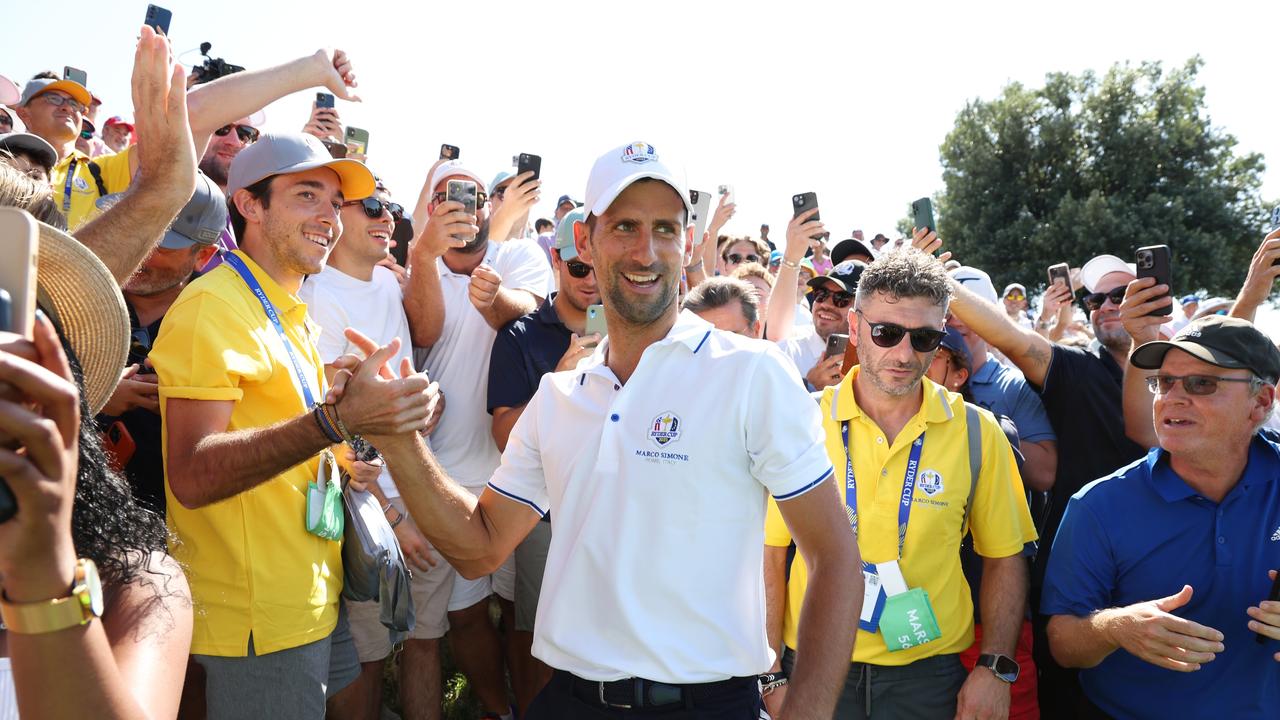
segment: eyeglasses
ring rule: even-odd
[[[1171,375],[1156,375],[1145,378],[1149,389],[1154,394],[1161,395],[1168,394],[1172,389],[1175,383],[1181,381],[1183,389],[1188,395],[1199,396],[1213,395],[1218,389],[1218,382],[1238,382],[1249,383],[1251,391],[1255,391],[1262,384],[1262,380],[1256,377],[1246,378],[1238,378],[1202,375],[1175,376]]]
[[[1011,292],[1005,296],[1005,299],[1017,302],[1018,301],[1022,301],[1026,299],[1024,294],[1017,292]]]
[[[375,198],[366,198],[361,200],[355,200],[343,202],[342,206],[345,207],[355,205],[361,205],[367,217],[373,219],[377,219],[381,217],[385,209],[396,223],[403,220],[404,210],[402,206],[397,203],[381,201]]]
[[[1119,306],[1123,301],[1126,289],[1126,286],[1119,286],[1106,293],[1097,292],[1086,295],[1083,299],[1083,303],[1086,309],[1090,312],[1096,311],[1102,307],[1106,300],[1110,300],[1113,305]]]
[[[811,294],[812,298],[815,305],[830,299],[832,304],[836,307],[841,309],[846,308],[851,304],[854,298],[853,294],[846,291],[832,291],[826,288],[815,288]]]
[[[503,186],[495,189],[492,193],[491,197],[498,199],[504,199],[507,186]]]
[[[908,328],[892,323],[880,323],[866,320],[871,330],[871,338],[874,344],[882,348],[889,348],[896,347],[906,335],[910,335],[910,342],[913,349],[921,353],[931,352],[937,349],[946,335],[945,331],[929,328]],[[862,316],[861,310],[857,313]]]
[[[437,204],[444,202],[448,199],[446,192],[436,192],[432,194],[432,202]],[[489,197],[484,191],[476,191],[476,201],[477,207],[484,205]]]
[[[582,279],[591,274],[593,270],[592,266],[577,260],[570,260],[565,263],[570,276],[576,279]]]
[[[722,257],[723,259],[732,264],[754,263],[760,261],[760,256],[753,254],[748,254],[744,255],[736,253],[730,253]]]
[[[234,129],[239,139],[242,143],[247,145],[256,142],[259,137],[259,131],[255,128],[245,125],[230,124],[217,129],[214,134],[220,137],[225,136]]]
[[[56,107],[65,106],[79,114],[85,114],[87,107],[77,100],[67,95],[55,92],[47,92],[39,96],[46,102]]]

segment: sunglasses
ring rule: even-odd
[[[11,118],[6,114],[0,112],[0,126],[5,126],[12,127],[13,123]]]
[[[1184,390],[1188,395],[1199,396],[1213,395],[1218,389],[1219,382],[1237,382],[1250,383],[1252,392],[1263,383],[1259,378],[1237,378],[1203,375],[1176,376],[1170,375],[1156,375],[1146,378],[1148,388],[1153,394],[1162,395],[1168,394],[1179,380]]]
[[[592,266],[577,260],[568,260],[565,264],[570,275],[576,279],[581,279],[585,278],[591,274],[593,270]]]
[[[56,107],[66,106],[72,110],[80,114],[84,114],[87,110],[86,106],[70,96],[54,92],[47,92],[39,96],[46,102]]]
[[[240,141],[244,144],[251,144],[257,141],[259,137],[259,131],[252,127],[245,125],[238,125],[233,124],[226,125],[216,130],[214,134],[220,137],[228,135],[234,128]]]
[[[367,217],[371,219],[377,219],[381,217],[384,211],[388,212],[396,223],[403,220],[404,210],[402,206],[397,203],[381,201],[375,198],[366,198],[361,200],[346,201],[341,205],[344,207],[355,205],[361,205]]]
[[[489,195],[482,191],[477,191],[475,196],[477,207],[483,206],[489,198]],[[437,204],[444,202],[448,199],[446,192],[436,192],[432,194],[432,202]]]
[[[1090,313],[1099,310],[1108,299],[1114,305],[1119,306],[1123,301],[1126,289],[1126,286],[1119,286],[1106,293],[1096,292],[1084,296],[1082,300],[1085,307]]]
[[[846,308],[851,304],[854,298],[854,294],[844,291],[832,291],[826,288],[820,288],[813,289],[811,296],[814,304],[824,302],[830,299],[832,304],[836,307],[841,309]]]
[[[723,259],[732,264],[738,264],[759,262],[760,256],[753,254],[742,255],[737,253],[730,253],[722,257]]]
[[[1012,292],[1005,296],[1005,300],[1018,301],[1022,301],[1026,299],[1024,294],[1016,292]]]
[[[905,335],[910,335],[910,342],[914,351],[922,353],[931,352],[937,349],[946,335],[945,331],[929,328],[908,328],[892,323],[879,323],[868,320],[863,316],[871,330],[871,338],[874,344],[882,348],[890,348],[898,346]],[[857,313],[862,316],[861,310]]]

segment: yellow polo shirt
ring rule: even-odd
[[[963,537],[964,507],[971,489],[966,414],[963,398],[924,378],[922,407],[892,442],[859,408],[852,388],[859,369],[855,368],[838,386],[825,388],[821,401],[826,450],[835,469],[842,501],[845,491],[846,455],[841,436],[841,421],[849,420],[859,519],[859,547],[863,560],[876,564],[897,558],[898,510],[911,443],[924,431],[925,440],[900,567],[909,588],[922,587],[928,594],[942,634],[937,641],[889,653],[881,635],[858,630],[852,661],[895,667],[937,655],[962,652],[974,643],[973,603],[960,563],[959,546]],[[981,410],[982,468],[969,517],[976,551],[987,558],[1017,555],[1036,535],[1010,445],[993,415]],[[788,584],[783,633],[785,645],[796,649],[799,616],[807,583],[807,571],[802,555],[793,564]],[[792,539],[774,500],[770,497],[766,525],[766,545],[786,548]]]
[[[122,193],[130,187],[132,176],[129,159],[137,146],[131,146],[121,153],[91,158],[80,150],[74,150],[55,165],[50,178],[54,201],[67,218],[69,230],[73,232],[101,213],[96,204],[101,196],[89,166],[90,161],[98,166],[103,184],[108,194]],[[68,174],[74,162],[74,171],[68,183]]]
[[[196,608],[191,653],[235,657],[246,656],[250,632],[259,655],[322,640],[334,630],[342,581],[341,544],[309,534],[305,528],[306,491],[316,477],[319,457],[314,457],[245,492],[199,509],[186,509],[173,497],[168,474],[167,399],[234,400],[228,431],[263,427],[298,416],[306,410],[296,376],[279,336],[247,284],[225,263],[186,287],[167,314],[149,356],[159,376],[169,524],[178,541],[170,550],[186,567]],[[315,345],[320,330],[308,320],[305,303],[279,286],[249,256],[237,251],[275,306],[283,326],[310,378],[313,397],[323,385],[323,364]]]

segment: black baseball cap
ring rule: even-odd
[[[814,277],[807,282],[808,287],[819,287],[828,281],[833,283],[850,293],[855,293],[860,276],[867,266],[864,262],[853,260],[848,260],[837,264],[825,275]]]
[[[845,260],[854,255],[861,254],[874,259],[877,255],[869,246],[854,238],[839,241],[832,249],[830,254],[833,263],[839,265]]]
[[[1181,329],[1170,340],[1148,342],[1137,348],[1130,357],[1130,363],[1135,367],[1151,370],[1159,369],[1168,350],[1176,348],[1212,365],[1230,369],[1246,369],[1273,386],[1280,377],[1280,352],[1267,336],[1246,320],[1227,316],[1210,315],[1196,320]]]

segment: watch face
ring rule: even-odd
[[[85,560],[83,564],[84,574],[84,582],[89,594],[89,603],[90,609],[94,616],[101,617],[104,610],[104,599],[100,579],[95,565],[92,560]]]
[[[1013,683],[1017,680],[1020,669],[1018,664],[1012,659],[1003,655],[984,655],[980,662],[987,667],[1002,680],[1009,683]]]

